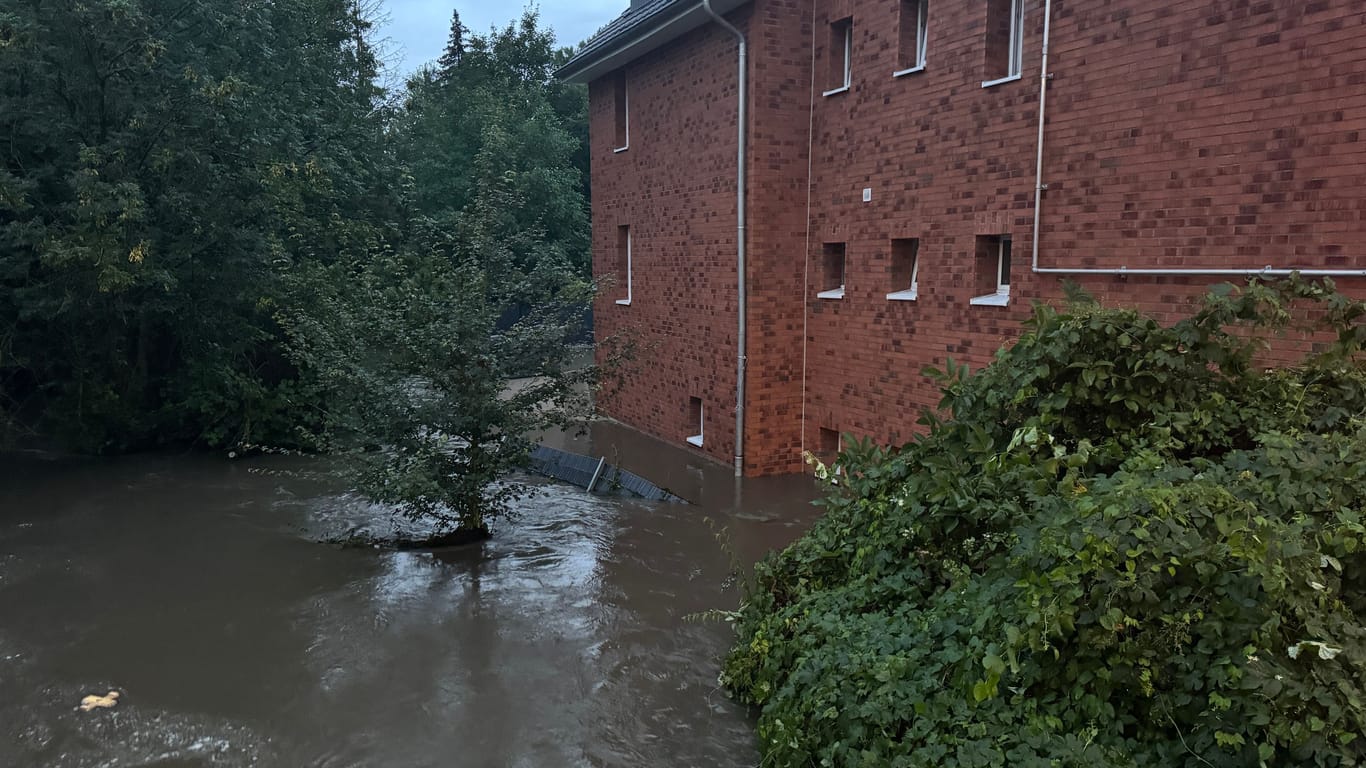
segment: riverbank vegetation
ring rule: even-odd
[[[384,89],[370,7],[358,0],[194,1],[175,0],[46,0],[6,4],[0,15],[0,438],[33,440],[84,453],[114,453],[167,446],[320,448],[355,460],[357,484],[375,499],[472,528],[504,509],[509,491],[494,484],[523,454],[522,430],[581,411],[585,374],[567,374],[568,342],[581,330],[589,294],[584,90],[553,81],[552,69],[567,56],[531,12],[504,28],[473,35],[455,17],[446,55],[393,91]],[[508,381],[529,375],[535,384],[507,398]]]
[[[1366,307],[1323,285],[1295,281],[1214,292],[1195,316],[1167,327],[1132,310],[1103,309],[1081,299],[1062,312],[1039,306],[1025,336],[980,373],[951,365],[942,375],[946,421],[927,415],[928,434],[897,450],[858,444],[841,456],[840,486],[825,501],[826,514],[806,537],[757,566],[756,583],[736,616],[739,635],[721,679],[741,700],[757,706],[766,766],[1189,766],[1358,765],[1366,755],[1366,458],[1366,377],[1360,365]],[[1296,368],[1265,370],[1257,362],[1261,339],[1307,313],[1318,321],[1318,351]]]

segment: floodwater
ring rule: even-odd
[[[718,662],[732,635],[725,622],[696,620],[697,612],[735,606],[739,597],[732,566],[796,538],[812,518],[813,485],[799,477],[736,484],[727,468],[605,423],[570,447],[614,460],[698,503],[689,507],[592,496],[572,487],[546,483],[487,544],[440,555],[336,548],[319,542],[354,528],[383,530],[388,514],[339,491],[313,461],[291,458],[138,457],[95,461],[24,455],[0,457],[0,767],[265,766],[333,768],[451,766],[749,766],[757,763],[749,714],[717,688]],[[86,713],[75,709],[84,695],[121,691],[118,706]]]

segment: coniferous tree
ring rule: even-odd
[[[586,277],[588,226],[581,175],[573,160],[580,147],[568,119],[583,113],[570,94],[556,93],[552,72],[557,60],[552,37],[529,11],[518,22],[484,35],[470,35],[454,14],[449,45],[437,67],[423,69],[409,80],[405,103],[395,122],[398,155],[412,182],[407,234],[399,245],[350,264],[317,265],[294,276],[300,307],[285,316],[296,358],[315,375],[325,394],[325,422],[313,438],[331,452],[347,459],[357,485],[372,498],[462,532],[482,532],[525,490],[516,482],[499,481],[526,458],[534,431],[587,414],[591,370],[575,369],[572,339],[579,335],[591,289]]]
[[[582,139],[586,134],[586,93],[566,88],[552,76],[563,55],[555,48],[553,34],[540,27],[537,12],[529,10],[517,21],[483,35],[471,35],[453,20],[451,43],[439,69],[422,70],[410,78],[399,126],[399,157],[412,176],[415,212],[436,221],[448,221],[474,199],[474,161],[486,144],[489,126],[497,126],[506,138],[505,153],[499,161],[503,173],[511,175],[525,204],[516,214],[520,232],[542,232],[552,255],[538,254],[534,258],[558,258],[588,275],[588,207],[585,195],[586,163]]]
[[[438,69],[441,79],[450,79],[458,68],[465,49],[464,37],[468,31],[461,21],[458,10],[453,10],[452,19],[446,47],[438,62]]]

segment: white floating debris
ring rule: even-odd
[[[116,705],[121,693],[117,691],[111,690],[106,695],[102,696],[92,694],[84,697],[79,706],[80,711],[89,712],[98,708],[112,708]]]

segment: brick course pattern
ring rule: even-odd
[[[1059,301],[1065,276],[1031,273],[1043,3],[1025,0],[1022,77],[985,88],[988,1],[930,3],[926,68],[897,78],[902,3],[881,0],[757,0],[731,17],[750,42],[749,336],[744,471],[750,475],[801,471],[801,451],[817,449],[822,429],[865,435],[886,444],[908,440],[923,409],[936,407],[940,393],[920,371],[952,358],[979,368],[1018,333],[1032,301]],[[1040,266],[1059,268],[1366,268],[1366,0],[1141,3],[1136,0],[1055,0],[1052,11],[1040,240]],[[609,287],[596,306],[599,338],[635,333],[642,360],[601,403],[607,414],[670,441],[690,435],[689,397],[701,397],[706,418],[704,452],[724,462],[733,458],[736,343],[735,182],[735,42],[717,26],[698,29],[625,67],[630,92],[631,148],[615,154],[612,82],[608,77],[590,86],[595,273],[614,272],[617,226],[629,223],[633,234],[633,303],[622,307]],[[1169,321],[1184,315],[1218,277],[1077,275],[1070,278],[1107,304],[1136,306]],[[827,96],[832,21],[853,17],[852,83],[849,91]],[[918,298],[895,302],[891,240],[919,238]],[[995,288],[996,252],[981,249],[986,237],[1011,237],[1010,299],[1008,306],[975,306],[969,300]],[[844,297],[823,299],[826,243],[845,244]],[[1271,360],[1295,360],[1303,344],[1289,341],[1271,351]],[[1339,286],[1366,295],[1366,279],[1342,278]]]

